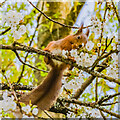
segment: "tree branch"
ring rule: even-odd
[[[27,65],[29,67],[39,71],[46,72],[48,73],[48,71],[43,70],[39,69],[36,67],[30,65],[22,61],[19,55],[16,50],[14,51],[13,51],[16,55],[18,59],[23,65]]]
[[[111,99],[116,96],[119,96],[120,95],[120,91],[119,93],[116,93],[112,95],[108,95],[101,98],[97,103],[100,105],[104,102]]]
[[[112,42],[114,38],[115,37],[111,38],[111,39],[108,45],[107,46],[107,42],[108,36],[106,39],[106,46],[104,50],[101,54],[101,57],[103,55]]]
[[[49,17],[44,13],[40,10],[28,0],[27,0],[31,5],[43,15],[49,20],[60,25],[64,27],[67,27],[75,29],[79,29],[81,27],[68,26],[70,25],[63,24],[59,22],[54,20]],[[83,27],[83,29],[87,28],[92,26],[93,25],[88,25],[90,26]]]
[[[16,92],[15,92],[13,87],[10,82],[7,78],[5,74],[4,73],[3,71],[2,73],[8,83],[11,90],[12,91],[16,101],[18,106],[21,113],[23,113],[21,107],[21,106],[17,97]]]
[[[65,98],[64,100],[64,97],[62,101],[65,102],[69,103],[73,103],[77,104],[81,106],[82,105],[88,107],[95,108],[109,114],[112,116],[114,116],[118,118],[120,118],[120,115],[110,111],[111,110],[108,110],[99,106],[94,103],[87,103],[83,102],[73,99],[69,99]]]
[[[27,90],[32,91],[30,90],[34,89],[34,87],[20,84],[21,83],[13,83],[11,84],[14,90]],[[10,85],[9,87],[6,83],[0,83],[0,90],[7,90],[5,89],[9,90],[10,89]]]
[[[78,90],[77,88],[77,90],[73,96],[72,98],[78,99],[80,96],[85,90],[92,82],[95,78],[95,76],[90,76],[82,85]],[[105,60],[100,64],[105,66],[103,66],[99,68],[98,67],[96,71],[99,72],[101,72],[106,68],[108,67],[104,65],[107,63],[105,62],[109,61],[107,59]]]
[[[101,60],[107,57],[111,54],[112,54],[114,50],[109,50],[111,51],[106,54],[104,55],[103,56],[104,52],[101,57],[100,55],[94,62],[92,66],[91,70],[95,70],[94,69],[100,60]],[[116,53],[118,53],[117,51]],[[112,39],[111,40],[112,42]]]
[[[39,21],[41,17],[41,14],[38,16],[38,18],[37,18],[37,25],[33,34],[32,39],[30,40],[29,46],[31,46],[34,38],[38,27],[39,27]],[[19,83],[23,75],[25,69],[25,64],[23,64],[21,73],[20,76],[18,77],[17,83]],[[26,63],[27,60],[27,57],[28,57],[29,53],[27,53],[24,60],[24,63]],[[42,5],[42,10],[43,10],[43,6],[44,4]],[[44,2],[43,2],[44,3]]]
[[[95,71],[92,71],[89,69],[85,67],[77,65],[73,60],[69,59],[64,59],[63,57],[55,55],[46,51],[41,50],[31,47],[25,46],[27,45],[17,46],[13,46],[0,44],[0,49],[10,50],[15,51],[13,50],[18,50],[28,52],[35,53],[43,55],[48,56],[53,59],[55,59],[65,63],[68,64],[72,65],[72,66],[82,70],[94,76],[101,78],[103,78],[111,82],[114,82],[120,85],[120,81],[111,77],[105,75],[94,70]],[[117,50],[112,50],[114,51],[111,50],[109,54],[114,53],[119,51]]]
[[[116,101],[112,103],[101,104],[101,106],[105,106],[114,105],[112,104],[120,103],[120,102]]]
[[[102,111],[100,110],[99,109],[101,116],[102,116],[104,120],[107,120]]]
[[[110,105],[118,103],[119,102],[110,103],[102,104],[101,103],[99,107],[99,105],[98,101],[96,104],[96,102],[92,103],[91,102],[89,103],[83,102],[76,100],[72,99],[62,98],[62,100],[58,98],[57,101],[58,102],[62,101],[61,102],[73,103],[85,106],[87,107],[96,108],[100,110],[116,117],[120,118],[120,116],[119,116],[116,114],[106,109],[100,107],[100,106],[104,106]],[[15,83],[14,83],[12,84],[11,84],[13,89],[16,90],[30,90],[35,89],[33,87],[19,84]],[[67,111],[72,111],[68,109],[65,108],[67,107],[61,107],[63,106],[59,107],[59,109],[53,106],[49,111],[53,111],[52,112],[65,114],[69,112]],[[2,89],[4,90],[8,88],[9,90],[10,87],[5,84],[0,84],[0,86],[5,86],[0,88],[4,88]],[[120,95],[120,93],[117,93],[113,95],[110,95],[110,97],[107,97],[110,99],[118,95]]]

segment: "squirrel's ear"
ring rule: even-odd
[[[89,29],[87,29],[86,36],[87,34],[87,38],[89,34]]]
[[[84,26],[83,22],[81,26],[75,35],[79,35],[81,32],[82,34],[83,24]]]

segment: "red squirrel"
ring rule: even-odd
[[[54,60],[47,57],[44,58],[45,62],[51,66],[51,69],[47,76],[44,80],[38,87],[34,89],[30,92],[27,94],[23,95],[20,99],[20,101],[26,103],[24,104],[29,104],[29,101],[31,101],[31,103],[36,105],[42,110],[49,110],[49,109],[54,102],[56,100],[60,90],[62,86],[62,82],[61,81],[63,74],[64,70],[69,66],[62,62],[57,62]],[[89,32],[89,30],[88,29],[85,35],[82,31],[83,27],[83,24],[79,30],[78,30],[76,34],[72,35],[69,35],[66,37],[57,41],[54,41],[50,42],[44,50],[56,54],[61,54],[62,50],[67,50],[69,51],[73,49],[77,49],[83,42],[85,46],[86,42],[87,44],[87,39]]]
[[[77,32],[77,33],[73,35],[69,35],[66,37],[62,39],[55,41],[50,42],[44,50],[47,51],[51,52],[55,54],[61,55],[62,50],[68,50],[69,51],[73,49],[77,49],[81,46],[82,46],[83,43],[85,45],[87,42],[87,38],[89,34],[89,28],[86,33],[85,35],[82,31],[83,27],[83,23],[80,28]]]

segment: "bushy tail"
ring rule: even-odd
[[[32,102],[30,103],[37,105],[40,109],[44,110],[48,110],[53,103],[56,99],[58,95],[62,85],[62,82],[61,81],[64,69],[68,66],[66,64],[66,67],[64,63],[60,64],[62,65],[57,65],[53,67],[52,68],[43,82],[36,88],[32,90],[32,91],[25,95],[21,97],[20,101],[25,103],[28,104],[29,104],[30,100]]]

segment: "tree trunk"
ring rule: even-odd
[[[75,22],[80,11],[84,4],[83,2],[81,3],[75,2],[73,6],[72,7],[71,2],[44,2],[44,11],[43,11],[46,15],[55,20],[63,24],[69,25],[73,26]],[[58,25],[58,24],[52,22],[47,19],[42,15],[41,19],[40,20],[40,25],[38,29],[38,44],[37,44],[39,49],[41,49],[42,46],[46,46],[49,42],[55,40],[55,41],[59,39],[63,38],[71,33],[71,28],[66,27]],[[43,80],[43,76],[42,78],[39,71],[36,71],[34,72],[36,77],[39,81],[37,82],[39,83]],[[42,5],[43,2],[39,2],[37,6],[38,6],[39,9],[41,9]],[[39,56],[36,56],[36,60],[35,64],[38,64],[36,63],[40,62]]]

